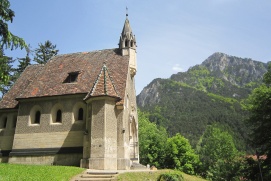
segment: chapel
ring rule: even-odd
[[[135,164],[139,164],[138,130],[138,123],[135,86],[135,76],[137,71],[136,54],[136,39],[132,31],[127,15],[121,34],[118,48],[100,50],[87,52],[73,53],[53,56],[46,64],[31,65],[27,67],[9,91],[4,96],[0,102],[0,162],[27,164],[63,165],[79,166],[85,168],[105,170],[128,170]]]

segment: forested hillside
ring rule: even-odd
[[[215,123],[232,134],[238,150],[248,151],[249,147],[246,142],[248,131],[244,121],[247,117],[247,113],[242,110],[242,102],[254,88],[261,84],[263,75],[267,70],[267,64],[245,58],[245,59],[228,55],[221,53],[215,53],[205,60],[202,64],[192,67],[186,72],[181,72],[173,75],[168,79],[154,79],[137,97],[137,105],[143,111],[149,112],[149,120],[165,127],[170,135],[174,135],[179,132],[188,139],[193,147],[196,147],[207,126]]]

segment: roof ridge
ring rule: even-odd
[[[103,95],[107,96],[116,97],[120,98],[120,97],[117,90],[113,80],[105,63],[104,63],[99,74],[98,75],[95,81],[93,86],[92,86],[91,90],[84,99],[86,100],[88,98],[92,96],[94,97],[97,96],[103,96]],[[112,86],[111,90],[109,86],[110,85]],[[103,90],[100,90],[98,89],[102,89]],[[100,93],[99,91],[100,91],[102,92]]]
[[[50,60],[54,58],[55,57],[59,57],[67,55],[78,54],[92,53],[104,51],[113,50],[119,49],[117,48],[111,48],[109,49],[96,50],[88,51],[76,52],[72,53],[58,54],[52,57]]]

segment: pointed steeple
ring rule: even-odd
[[[129,61],[130,75],[133,77],[136,73],[137,69],[136,56],[136,49],[137,45],[136,44],[136,40],[135,35],[133,35],[132,31],[128,18],[128,14],[126,11],[126,19],[123,28],[120,38],[119,43],[119,48],[122,56],[129,56]]]
[[[132,32],[128,18],[128,14],[126,14],[126,18],[122,32],[120,37],[119,46],[120,49],[127,48],[131,48],[136,49],[136,39]]]

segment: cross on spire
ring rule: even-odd
[[[126,17],[128,17],[128,9],[126,5]]]

